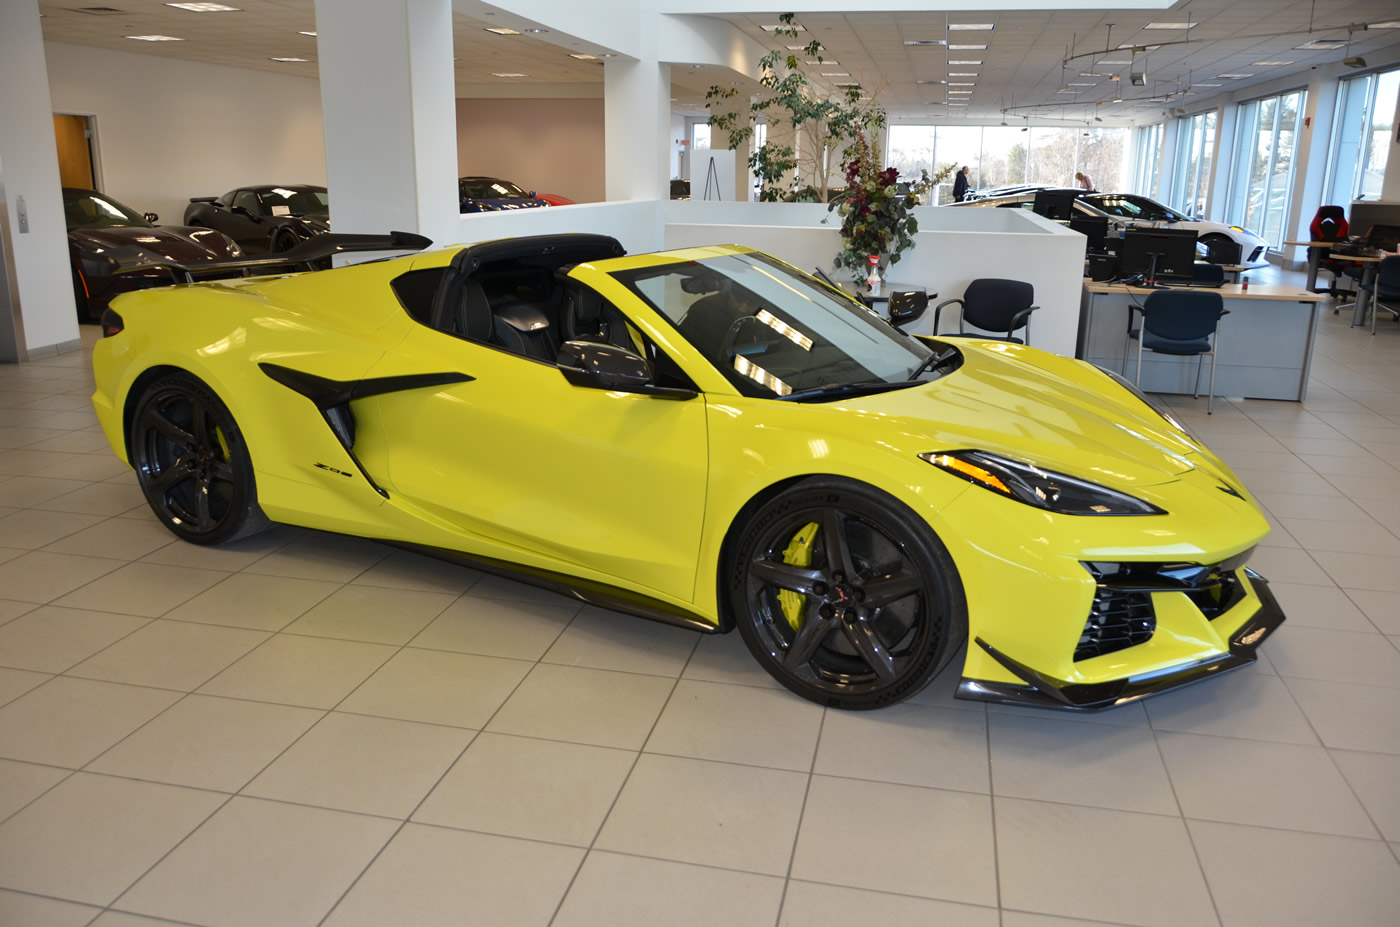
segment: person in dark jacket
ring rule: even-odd
[[[962,202],[965,198],[970,188],[970,184],[968,178],[969,166],[965,166],[957,173],[953,188],[953,198],[955,202]]]

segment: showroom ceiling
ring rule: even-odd
[[[1347,41],[1347,24],[1400,20],[1400,0],[1187,0],[1165,11],[1119,10],[802,14],[797,20],[827,48],[823,58],[836,60],[830,82],[854,81],[874,90],[895,118],[999,118],[1004,107],[1015,117],[1126,120],[1166,108],[1185,107],[1215,95],[1343,59],[1346,48],[1298,49],[1309,40]],[[316,77],[315,37],[314,0],[226,0],[240,12],[196,13],[174,8],[161,0],[103,0],[100,6],[77,0],[39,0],[46,39]],[[500,24],[454,14],[456,85],[483,86],[601,84],[601,60],[578,60],[573,54],[603,54],[606,50],[556,34],[496,35],[486,30]],[[676,107],[702,115],[704,87],[727,79],[749,85],[732,73],[679,66],[672,70]],[[1400,42],[1400,29],[1374,28],[1354,35],[1349,54],[1363,56]],[[776,13],[723,16],[763,44],[773,46]],[[1062,62],[1071,44],[1077,52],[1108,49],[1108,53],[1078,58],[1062,71]],[[1144,29],[1148,23],[1189,23],[1198,23],[1190,29]],[[184,41],[142,42],[127,35],[171,35]],[[907,45],[908,41],[988,46],[984,49],[953,50],[942,44]],[[948,24],[992,24],[991,30],[947,30]],[[1146,69],[1145,86],[1130,86],[1130,71]],[[1132,47],[1163,46],[1134,56]]]

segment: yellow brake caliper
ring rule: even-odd
[[[793,536],[783,553],[783,562],[788,565],[805,568],[811,566],[812,554],[812,545],[818,530],[818,523],[809,522]],[[784,589],[779,591],[778,598],[783,613],[791,627],[795,630],[799,628],[802,622],[804,596],[799,592]]]
[[[215,436],[220,448],[223,453],[225,462],[231,462],[231,456],[228,444],[221,428],[216,426],[215,431]]]

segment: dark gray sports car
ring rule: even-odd
[[[217,229],[236,241],[248,253],[288,251],[302,242],[330,231],[328,190],[321,186],[291,184],[240,187],[219,197],[193,197],[185,211],[184,224]]]

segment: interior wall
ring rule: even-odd
[[[497,177],[514,182],[527,190],[563,195],[579,203],[604,201],[605,193],[604,103],[602,99],[457,99],[458,168],[461,176],[476,175]]]
[[[53,111],[95,115],[97,161],[104,191],[138,211],[159,213],[162,224],[180,224],[189,197],[221,194],[241,184],[284,183],[325,184],[326,175],[319,86],[315,79],[53,42],[44,43]]]

